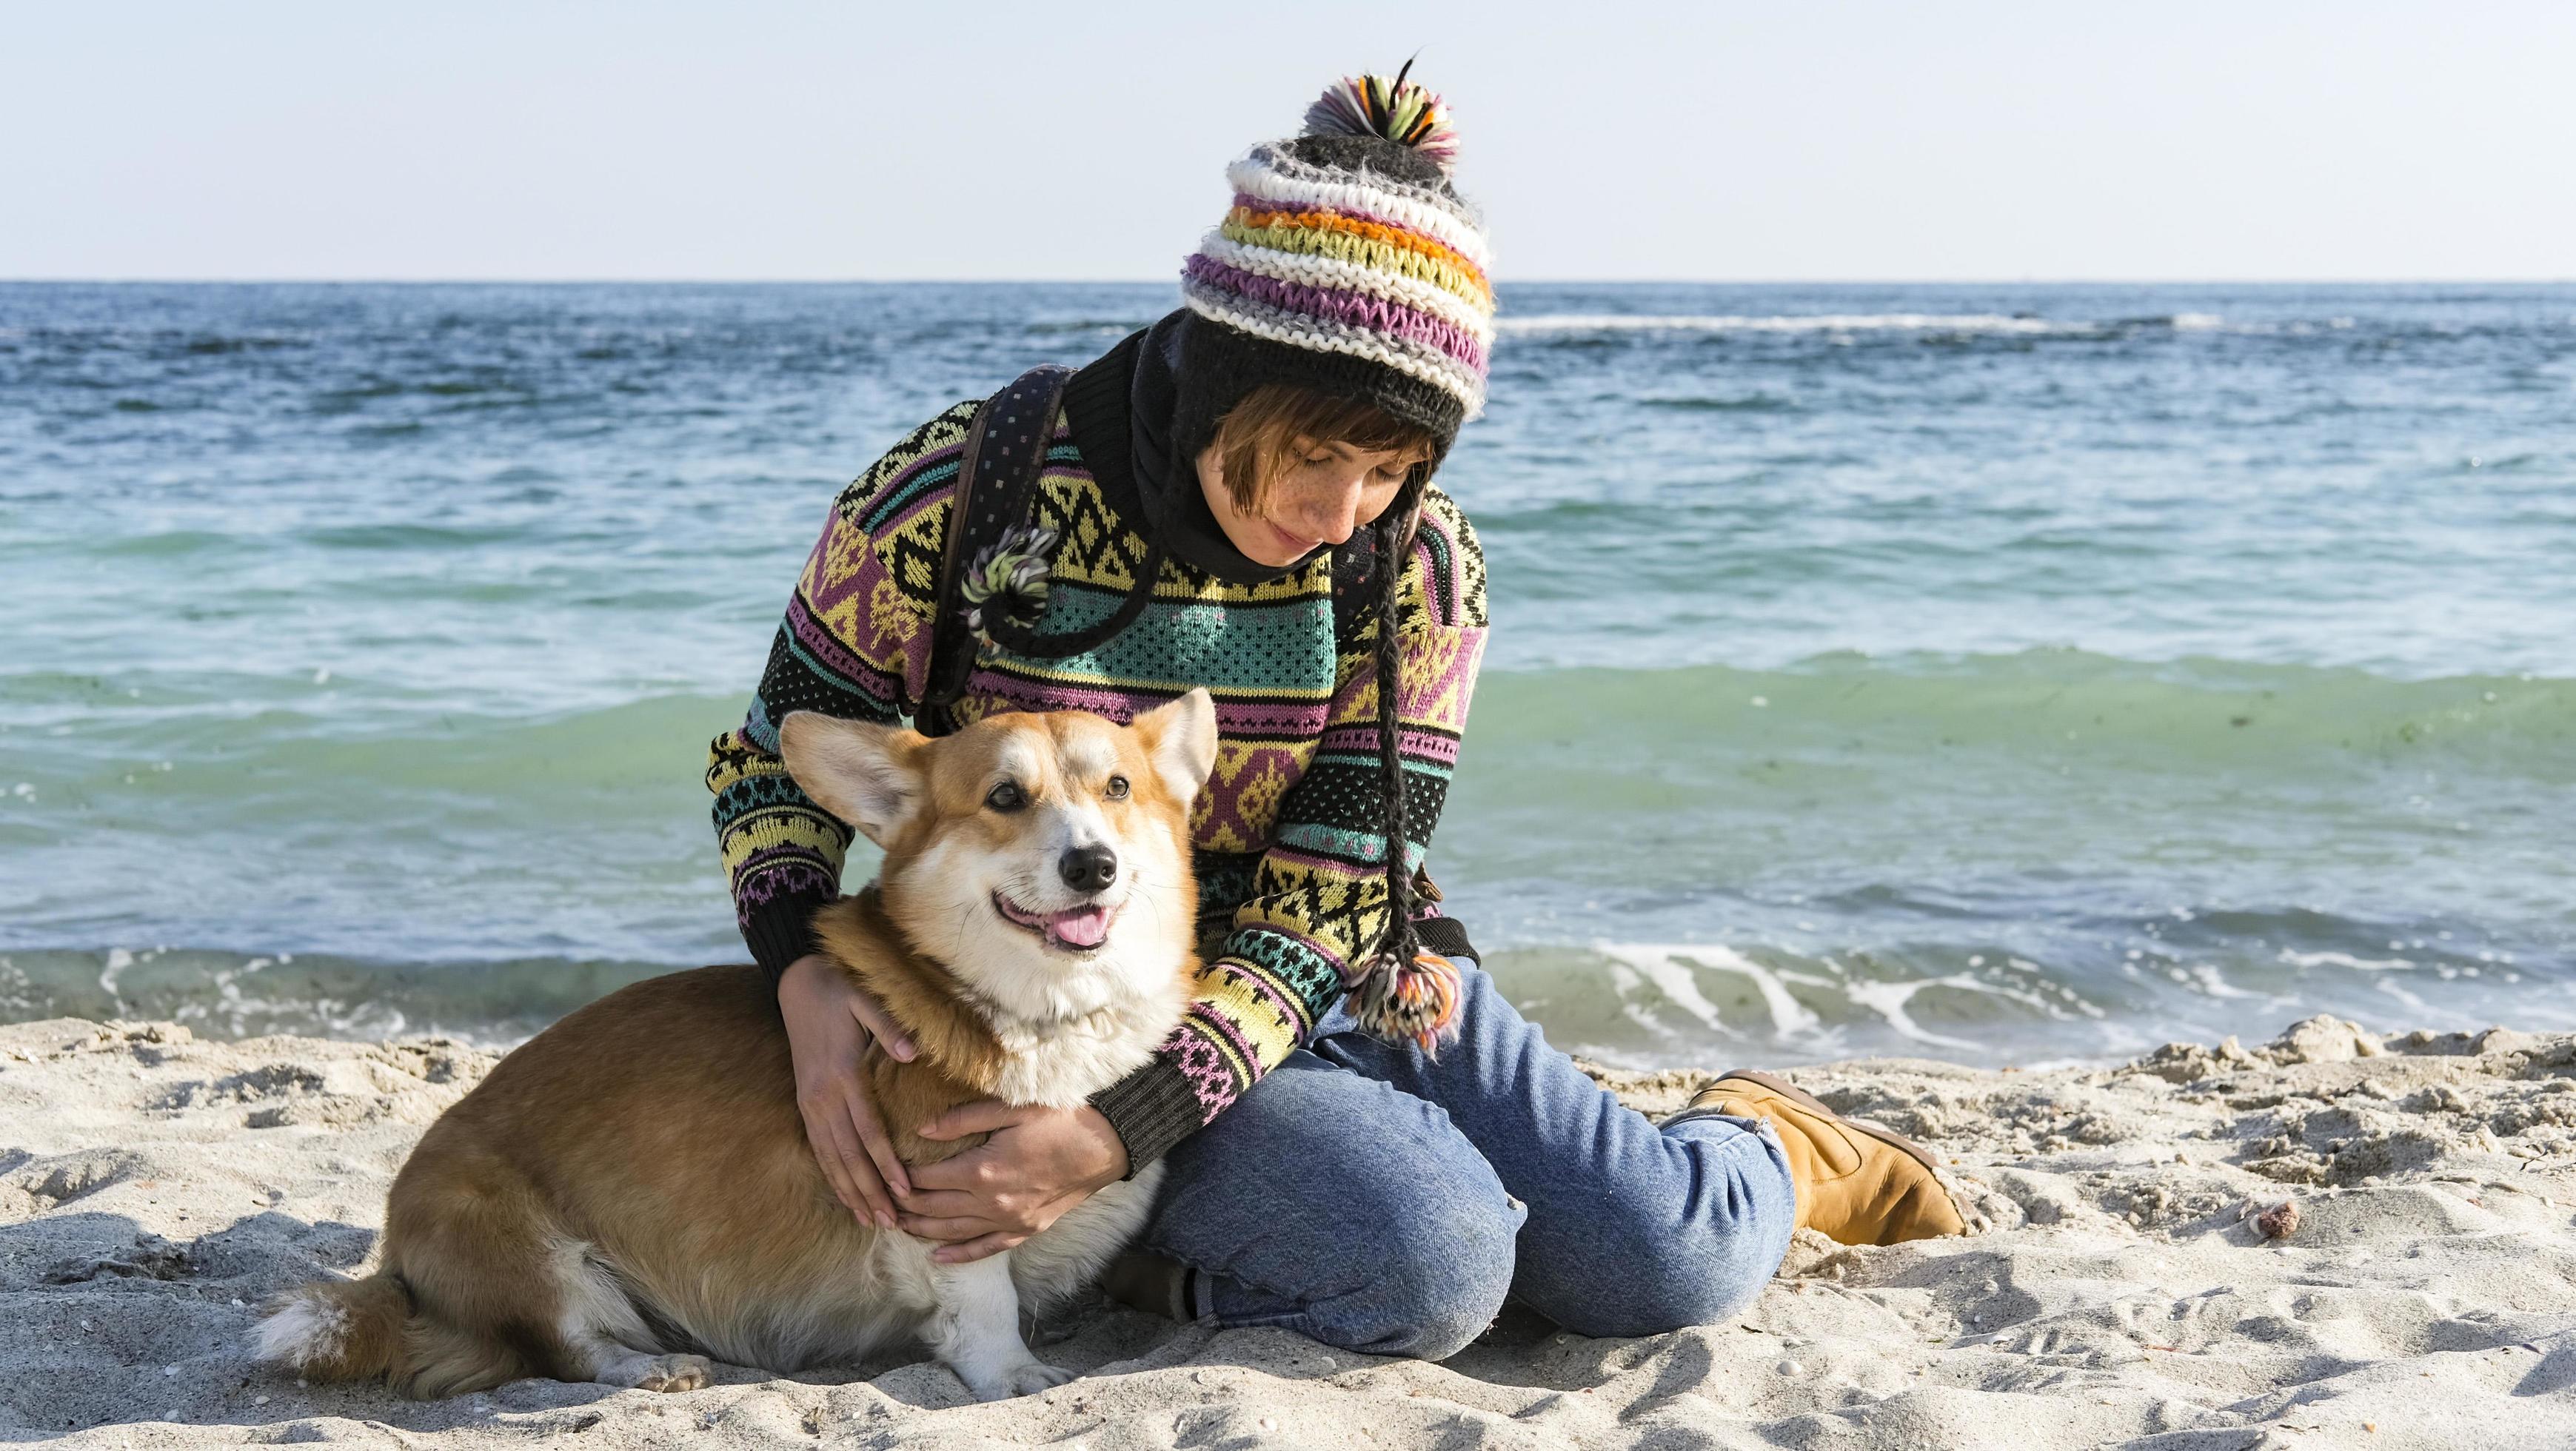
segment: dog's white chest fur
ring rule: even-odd
[[[995,1095],[1006,1102],[1072,1108],[1142,1066],[1179,1018],[1184,998],[1176,978],[1165,969],[1155,983],[1115,977],[1114,1000],[1064,1017],[1026,1018],[989,1006],[984,1016],[1005,1056]]]

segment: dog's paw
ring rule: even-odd
[[[1067,1383],[1076,1378],[1075,1373],[1046,1363],[1033,1360],[1012,1372],[1010,1379],[1013,1394],[1020,1395],[1034,1394]]]
[[[697,1390],[707,1385],[711,1378],[711,1363],[705,1358],[693,1355],[670,1355],[653,1358],[643,1369],[635,1385],[638,1389],[661,1392],[681,1392]]]
[[[1009,1367],[975,1372],[958,1371],[959,1377],[979,1401],[996,1401],[1040,1392],[1066,1383],[1075,1378],[1075,1373],[1029,1358]]]

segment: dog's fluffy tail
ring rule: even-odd
[[[313,1282],[273,1297],[254,1332],[256,1357],[283,1365],[304,1379],[317,1382],[359,1381],[384,1376],[398,1393],[414,1399],[433,1399],[487,1389],[543,1371],[518,1345],[442,1322],[437,1316],[420,1313],[402,1279],[380,1272],[361,1280]]]
[[[403,1380],[406,1324],[412,1313],[409,1296],[400,1280],[382,1273],[358,1280],[313,1282],[273,1297],[255,1331],[257,1357],[286,1366],[307,1380],[327,1382],[362,1380],[382,1376]]]

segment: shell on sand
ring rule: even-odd
[[[2286,1238],[2295,1232],[2300,1222],[2300,1211],[2295,1201],[2285,1200],[2255,1216],[2254,1225],[2259,1235],[2266,1241]]]

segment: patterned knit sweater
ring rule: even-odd
[[[1199,684],[1212,692],[1220,734],[1215,768],[1191,818],[1207,955],[1187,1018],[1146,1068],[1095,1098],[1139,1168],[1222,1111],[1309,1035],[1385,925],[1383,792],[1373,650],[1378,626],[1366,579],[1335,579],[1332,555],[1257,586],[1226,583],[1168,554],[1140,617],[1097,649],[1056,660],[1025,659],[986,645],[954,712],[961,725],[1002,710],[1085,709],[1122,722]],[[850,830],[797,789],[778,756],[777,723],[798,709],[887,722],[912,714],[926,683],[937,589],[960,453],[976,403],[968,400],[918,428],[839,495],[800,577],[744,724],[712,742],[708,775],[719,842],[747,943],[773,977],[810,948],[806,920],[837,893]],[[1483,555],[1455,502],[1432,488],[1400,582],[1401,722],[1409,864],[1427,849],[1454,766],[1487,625]],[[1106,619],[1129,594],[1148,551],[1128,441],[1124,347],[1072,379],[1036,492],[1034,518],[1059,533],[1040,630],[1066,632]]]

